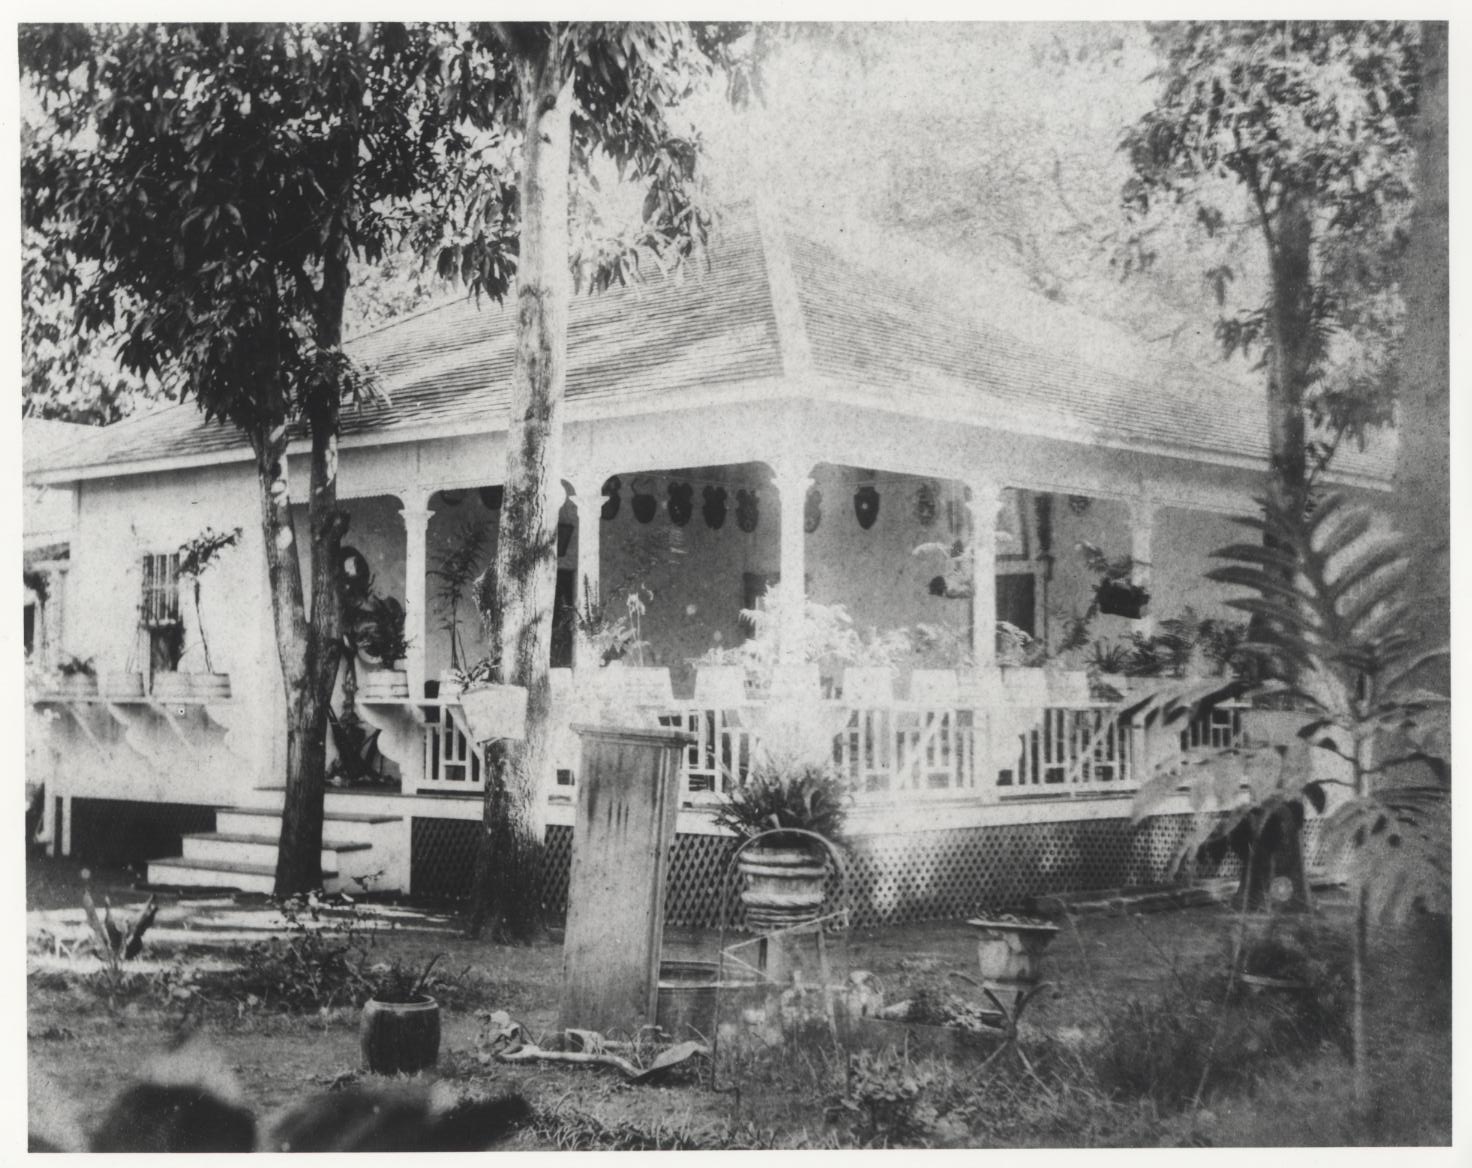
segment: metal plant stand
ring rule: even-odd
[[[768,971],[773,942],[780,945],[797,936],[812,934],[816,940],[820,989],[829,1030],[837,1042],[840,1037],[831,987],[831,971],[828,949],[828,933],[834,925],[842,930],[843,944],[846,952],[850,914],[847,870],[840,849],[822,834],[802,829],[781,829],[763,832],[743,840],[733,853],[726,867],[724,889],[733,888],[740,858],[747,848],[773,837],[801,836],[821,843],[838,879],[837,907],[808,920],[758,932],[752,937],[727,945],[727,933],[733,915],[730,896],[726,899],[721,917],[715,1013],[711,1042],[712,1084],[714,1088],[720,1029],[721,1000],[720,987],[724,987],[727,963],[753,978],[753,984],[776,985],[781,982]],[[754,947],[756,951],[754,963],[741,955]]]

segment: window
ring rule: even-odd
[[[143,592],[141,606],[141,625],[148,637],[149,673],[177,670],[183,649],[183,628],[180,611],[179,578],[179,553],[144,554],[143,561]]]

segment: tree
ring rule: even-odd
[[[1345,436],[1362,440],[1368,428],[1390,421],[1402,314],[1397,283],[1411,201],[1411,129],[1419,86],[1419,42],[1416,27],[1399,23],[1229,22],[1159,25],[1151,31],[1162,60],[1160,94],[1154,107],[1126,134],[1123,144],[1135,171],[1123,194],[1127,212],[1141,221],[1158,205],[1186,205],[1208,236],[1244,230],[1259,236],[1266,270],[1266,298],[1259,304],[1220,316],[1215,329],[1225,355],[1260,353],[1266,379],[1266,417],[1271,471],[1283,498],[1308,500],[1305,490]],[[1285,860],[1302,905],[1308,896],[1294,808],[1277,813]],[[1235,269],[1222,263],[1206,273],[1224,306]],[[1261,896],[1269,883],[1267,871],[1244,871],[1242,894]],[[1142,246],[1138,262],[1148,266],[1152,252]],[[1257,862],[1267,868],[1273,857],[1262,850]],[[1323,437],[1310,436],[1310,422],[1322,428]]]
[[[528,688],[526,740],[493,745],[471,911],[471,929],[524,938],[536,925],[544,793],[552,782],[549,669],[556,567],[555,538],[561,486],[560,435],[566,371],[567,315],[574,269],[592,291],[628,281],[650,264],[674,267],[701,247],[710,224],[697,173],[699,139],[675,122],[675,112],[715,73],[731,65],[740,28],[685,24],[509,24],[470,26],[460,34],[460,55],[445,77],[447,106],[476,125],[483,137],[459,184],[445,192],[422,230],[421,243],[437,252],[440,274],[460,276],[476,293],[502,298],[515,280],[517,337],[503,479],[505,491],[493,570],[494,596],[485,615],[490,652],[503,681]],[[644,188],[641,215],[628,230],[608,233],[592,210],[593,167],[600,159],[612,162],[621,180]],[[582,239],[575,249],[570,221],[576,216]]]
[[[1373,515],[1330,492],[1309,509],[1303,497],[1276,492],[1264,500],[1264,517],[1239,521],[1271,540],[1233,545],[1213,554],[1230,562],[1208,574],[1210,579],[1247,588],[1253,594],[1229,603],[1264,620],[1262,650],[1291,660],[1293,682],[1268,682],[1266,688],[1295,697],[1303,716],[1294,744],[1198,753],[1170,763],[1136,793],[1135,818],[1149,814],[1184,783],[1198,808],[1213,806],[1222,812],[1219,831],[1245,818],[1259,831],[1275,809],[1305,796],[1323,807],[1328,784],[1344,783],[1350,790],[1325,823],[1325,850],[1345,859],[1356,904],[1353,977],[1354,1090],[1358,1114],[1368,1115],[1369,1095],[1365,976],[1369,929],[1374,920],[1402,920],[1418,912],[1449,916],[1451,899],[1450,737],[1449,698],[1419,682],[1426,665],[1446,657],[1445,646],[1428,646],[1414,632],[1412,589],[1418,566],[1405,540],[1375,534]],[[1170,698],[1150,716],[1179,724],[1219,695]],[[1348,778],[1326,777],[1311,765],[1315,755],[1339,760]]]
[[[348,522],[335,501],[339,410],[371,389],[340,348],[351,258],[377,261],[400,222],[394,212],[437,176],[453,140],[438,105],[425,97],[439,57],[433,37],[398,25],[24,25],[20,34],[21,65],[48,118],[23,155],[23,216],[60,256],[90,267],[90,278],[76,290],[76,328],[84,336],[116,328],[122,364],[136,373],[168,377],[210,417],[237,427],[249,440],[257,471],[262,536],[287,713],[286,793],[275,885],[278,895],[319,886],[327,708],[340,664],[339,544]],[[293,427],[304,428],[310,444],[307,504],[310,609],[307,604],[286,458]]]
[[[1268,431],[1273,472],[1283,487],[1294,492],[1309,478],[1309,458],[1331,454],[1334,439],[1317,450],[1309,439],[1307,421],[1326,423],[1331,435],[1361,436],[1366,428],[1389,421],[1394,362],[1402,315],[1397,288],[1412,192],[1410,131],[1419,89],[1419,38],[1416,26],[1398,23],[1216,22],[1160,25],[1151,30],[1161,58],[1161,88],[1155,105],[1124,137],[1134,173],[1123,192],[1126,212],[1140,222],[1160,205],[1186,204],[1207,235],[1246,230],[1259,237],[1268,275],[1264,302],[1218,319],[1216,332],[1226,355],[1259,353],[1266,374]],[[1223,300],[1236,271],[1221,265],[1205,274]],[[1153,257],[1146,247],[1138,258],[1147,266]]]
[[[73,326],[72,289],[80,279],[62,254],[49,250],[38,231],[23,230],[21,257],[22,321],[22,416],[98,425],[111,423],[131,414],[135,409],[166,397],[164,387],[155,379],[139,377],[120,366],[109,352],[117,343],[116,335],[78,335]]]

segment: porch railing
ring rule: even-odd
[[[848,724],[835,736],[833,760],[861,803],[967,798],[983,802],[1042,797],[1075,797],[1134,790],[1144,778],[1135,765],[1142,728],[1119,722],[1116,706],[1090,703],[1033,707],[1004,704],[985,708],[896,703],[848,708]],[[680,776],[682,806],[714,804],[749,772],[755,743],[750,715],[757,705],[720,709],[680,703],[654,708],[661,724],[681,729],[695,738],[683,755]],[[446,704],[425,722],[421,791],[478,792],[484,789],[485,751],[472,744],[457,706]],[[1181,733],[1183,746],[1228,746],[1240,736],[1240,708],[1219,709]],[[553,794],[572,795],[580,746],[565,717],[559,718],[553,741],[559,782]]]

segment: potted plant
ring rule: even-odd
[[[846,784],[827,761],[793,759],[784,763],[767,756],[757,759],[745,779],[718,808],[713,820],[743,841],[760,839],[744,848],[737,863],[745,884],[742,895],[748,925],[763,932],[813,921],[820,913],[825,898],[826,856],[819,854],[820,845],[804,832],[813,833],[835,843],[840,840],[851,796]]]
[[[1040,978],[1042,955],[1058,932],[1058,926],[1045,918],[1006,913],[986,912],[966,923],[978,932],[978,956],[981,978],[986,985],[1024,990],[1037,984]]]
[[[1148,590],[1132,581],[1135,565],[1132,557],[1127,555],[1110,560],[1098,546],[1084,541],[1077,545],[1089,569],[1099,577],[1094,588],[1094,599],[1090,607],[1090,614],[1097,613],[1120,616],[1133,620],[1141,619],[1151,596]]]
[[[202,577],[212,568],[224,551],[236,545],[241,537],[241,527],[228,532],[218,533],[208,526],[202,531],[179,546],[178,576],[192,582],[191,591],[205,669],[202,674],[194,674],[161,672],[155,676],[153,690],[155,697],[171,699],[227,699],[231,695],[229,674],[215,672],[208,644],[202,613]]]
[[[499,665],[487,657],[467,668],[455,671],[454,680],[458,688],[459,702],[472,739],[477,742],[499,739],[521,740],[524,736],[528,693],[526,687],[498,683]]]
[[[437,1063],[440,1042],[441,1016],[440,1003],[425,989],[431,971],[442,955],[436,955],[416,978],[397,964],[391,966],[378,987],[362,1007],[360,1042],[365,1067],[376,1075],[413,1074],[432,1067]]]
[[[81,698],[97,696],[98,690],[96,675],[92,659],[64,653],[60,657],[55,668],[56,676],[55,689],[57,693],[70,698]]]
[[[353,612],[349,639],[353,652],[371,667],[363,675],[359,688],[364,701],[390,701],[409,697],[407,674],[399,665],[409,652],[405,629],[406,612],[399,600],[371,592],[366,598],[357,604]],[[355,674],[354,663],[350,657],[349,668]]]
[[[470,664],[460,630],[461,606],[474,597],[469,592],[476,584],[484,569],[483,562],[488,538],[486,525],[481,521],[462,523],[455,531],[447,547],[428,573],[439,582],[437,597],[444,613],[441,627],[448,633],[450,650],[450,666],[440,677],[439,697],[446,698],[459,690],[456,671],[464,671]]]

